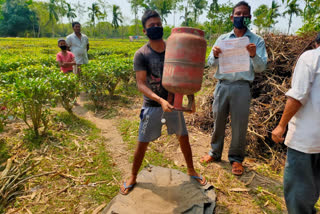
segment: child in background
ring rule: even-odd
[[[67,50],[67,44],[64,38],[58,40],[58,45],[61,49],[61,52],[58,53],[56,57],[56,60],[59,64],[60,68],[63,73],[68,73],[73,72],[73,66],[76,66],[75,57],[73,53]],[[79,106],[79,105],[75,99],[74,104],[75,106]]]
[[[71,52],[67,50],[67,45],[65,39],[59,39],[58,41],[58,45],[61,49],[61,52],[58,53],[56,59],[57,63],[58,62],[61,69],[62,72],[65,73],[73,72],[73,66],[76,65],[75,58],[74,54]]]

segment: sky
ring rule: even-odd
[[[121,11],[123,15],[125,24],[131,24],[131,20],[134,19],[134,15],[131,10],[130,5],[127,0],[103,0],[110,5],[116,4],[116,5],[120,6]],[[286,33],[288,29],[288,23],[289,17],[287,16],[283,17],[283,16],[277,19],[278,23],[274,27],[281,32]],[[266,4],[270,7],[273,0],[247,0],[247,1],[251,7],[251,11],[252,15],[255,10],[262,4]],[[167,19],[168,24],[178,26],[179,26],[183,20],[179,18],[183,15],[179,12],[175,14],[170,14]],[[293,34],[303,25],[301,17],[293,16],[291,29],[289,33]],[[94,2],[97,2],[97,0],[67,0],[67,2],[74,4],[78,2],[85,3],[87,7]],[[281,6],[279,11],[282,15],[285,10],[285,4],[282,4],[282,0],[276,0]],[[229,1],[235,4],[241,0],[218,0],[219,4],[223,3],[227,3]],[[207,12],[203,12],[205,13],[199,17],[199,21],[202,23],[207,20],[206,16]],[[84,15],[80,17],[80,22],[86,22],[88,19],[88,15],[84,13]],[[304,6],[304,0],[298,0],[297,2],[300,6],[301,10]],[[112,17],[110,9],[106,20],[111,21]],[[208,6],[211,4],[212,0],[208,0]],[[142,15],[142,11],[140,11],[139,16],[140,18]],[[253,30],[256,27],[252,26]],[[252,21],[254,18],[252,16]]]

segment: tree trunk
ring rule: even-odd
[[[288,29],[288,33],[287,34],[289,35],[290,28],[291,26],[292,18],[292,14],[290,14],[289,23]]]
[[[52,39],[54,36],[54,22],[52,20]]]
[[[40,34],[41,28],[40,20],[39,20],[38,33],[38,38],[40,38]]]
[[[134,9],[135,15],[135,29],[136,27],[135,31],[136,30],[135,34],[138,35],[139,32],[137,18],[137,12],[138,14],[137,8]]]
[[[33,35],[34,39],[36,36],[35,27],[33,22]]]
[[[95,37],[95,21],[93,19],[93,37]]]

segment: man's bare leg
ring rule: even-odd
[[[134,155],[134,161],[133,161],[131,177],[126,181],[126,186],[128,186],[132,185],[136,183],[137,175],[140,168],[145,155],[145,153],[149,144],[150,143],[138,142]],[[125,190],[124,186],[122,184],[121,187],[121,191],[125,194],[126,194],[131,190],[127,189]]]
[[[196,171],[195,171],[193,163],[192,152],[190,144],[188,135],[184,136],[177,136],[180,143],[180,147],[185,159],[187,166],[187,171],[188,175],[193,176],[201,177],[200,176]],[[205,184],[206,181],[204,177],[202,180],[198,179],[197,179],[200,184]]]

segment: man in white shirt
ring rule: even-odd
[[[276,143],[284,141],[283,135],[289,122],[289,126],[285,142],[288,147],[286,164],[284,174],[284,192],[286,204],[289,214],[307,214],[316,213],[315,205],[319,198],[320,190],[320,32],[316,39],[316,49],[307,51],[300,56],[295,68],[292,81],[292,88],[286,94],[288,97],[284,111],[278,126],[272,131],[272,138]]]
[[[81,33],[81,26],[79,22],[73,22],[72,25],[72,27],[74,31],[75,32],[69,35],[68,35],[66,40],[67,44],[70,49],[70,50],[75,56],[75,60],[78,67],[79,69],[82,64],[87,64],[88,62],[88,57],[87,52],[89,49],[89,42],[88,38],[85,34]]]

